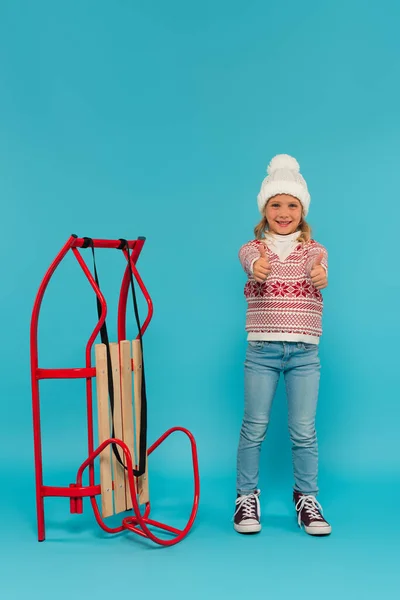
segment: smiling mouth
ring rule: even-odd
[[[282,227],[286,227],[290,225],[291,223],[291,221],[286,221],[288,222],[277,222],[278,225]]]

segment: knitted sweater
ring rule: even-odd
[[[292,252],[283,260],[272,250],[264,240],[253,240],[242,246],[239,252],[239,259],[248,277],[244,290],[245,297],[248,304],[246,320],[246,330],[248,334],[248,340],[289,341],[317,344],[322,333],[322,319],[323,301],[321,292],[311,283],[310,273],[315,261],[322,252],[323,256],[322,265],[327,270],[327,252],[325,248],[314,240],[304,243],[297,243]],[[262,283],[256,282],[253,276],[253,264],[260,256],[260,244],[265,244],[267,251],[267,256],[272,269],[266,281]]]

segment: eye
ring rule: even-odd
[[[280,205],[277,203],[273,203],[271,206],[274,208],[279,208]]]

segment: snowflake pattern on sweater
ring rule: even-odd
[[[305,243],[299,243],[287,258],[283,261],[266,245],[267,256],[271,266],[271,272],[265,282],[261,283],[255,281],[252,271],[252,265],[255,259],[260,258],[260,245],[265,243],[261,240],[253,240],[242,246],[239,252],[239,259],[248,277],[244,290],[245,297],[247,301],[246,328],[249,340],[274,340],[318,343],[322,332],[322,322],[323,300],[321,292],[312,283],[310,277],[311,270],[315,261],[319,255],[323,254],[322,264],[327,270],[328,266],[328,257],[326,249],[320,244],[313,240]]]

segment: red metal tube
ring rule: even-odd
[[[91,350],[95,340],[98,335],[107,315],[107,305],[104,297],[80,253],[76,248],[72,248],[72,251],[81,267],[97,297],[99,299],[101,307],[101,315],[87,343],[85,355],[86,369],[91,369]],[[87,410],[88,446],[88,454],[92,453],[94,448],[93,417],[93,403],[92,380],[89,376],[86,380]],[[94,485],[94,468],[92,464],[89,468],[89,481],[90,485]]]
[[[81,378],[92,378],[96,376],[96,368],[81,368],[59,369],[42,369],[38,368],[36,371],[36,375],[37,379],[55,379],[66,378],[70,379]]]
[[[88,497],[101,494],[101,485],[87,486],[78,486],[73,484],[69,487],[42,486],[42,497],[70,497],[77,498]]]
[[[107,446],[114,443],[119,446],[125,455],[129,486],[134,513],[134,522],[141,528],[141,532],[135,525],[131,524],[132,517],[128,517],[123,520],[123,527],[145,537],[162,546],[171,546],[181,541],[187,534],[191,528],[198,510],[199,492],[199,483],[197,453],[194,439],[190,432],[182,428],[174,428],[165,433],[152,447],[155,448],[167,437],[175,431],[181,431],[187,434],[191,441],[194,472],[195,477],[194,480],[194,502],[191,514],[186,527],[182,531],[163,525],[162,528],[170,532],[179,531],[179,533],[172,539],[165,540],[154,535],[148,528],[149,520],[141,514],[137,499],[135,483],[132,468],[132,458],[129,449],[123,441],[113,438],[104,441],[82,464],[78,470],[76,484],[80,488],[82,484],[82,476],[84,471]],[[92,505],[95,510],[96,519],[100,526],[106,531],[113,534],[117,531],[108,527],[101,518],[98,509],[95,499],[92,497]]]
[[[105,531],[110,534],[116,534],[125,531],[125,527],[123,525],[113,528],[108,527],[104,522],[100,514],[100,512],[96,501],[94,497],[91,497],[91,503],[95,518],[99,526]]]
[[[111,240],[99,239],[93,238],[92,240],[95,248],[112,249],[118,249],[121,243],[121,240]],[[85,245],[85,239],[81,238],[73,237],[72,248],[83,248]],[[128,241],[129,248],[133,251],[138,243],[142,241],[142,239],[144,244],[145,238],[139,238],[135,240]]]
[[[200,496],[200,480],[198,462],[197,448],[194,436],[192,434],[189,430],[181,427],[173,427],[168,430],[155,442],[148,448],[148,455],[150,456],[154,450],[158,448],[173,432],[182,432],[189,438],[191,446],[194,478],[194,497],[192,511],[186,526],[178,540],[179,541],[187,535],[193,524],[197,514]]]
[[[143,519],[138,504],[136,494],[136,489],[132,470],[133,466],[130,451],[124,442],[115,438],[111,438],[104,441],[82,464],[78,470],[77,475],[76,484],[79,488],[82,484],[82,478],[84,470],[89,466],[92,465],[96,457],[101,453],[104,448],[113,443],[119,446],[125,455],[129,486],[133,505],[136,517],[143,523]],[[96,520],[101,528],[108,533],[118,533],[124,530],[125,528],[124,524],[116,528],[111,528],[107,526],[102,518],[95,498],[91,496],[91,502]],[[141,532],[140,535],[148,536]]]
[[[183,531],[173,527],[166,525],[154,520],[148,518],[147,523],[151,526],[153,526],[164,530],[168,532],[173,533],[177,535],[182,535]]]
[[[62,260],[69,250],[75,238],[71,236],[51,264],[46,273],[42,281],[36,296],[31,318],[30,333],[31,386],[32,394],[33,429],[35,474],[36,498],[38,533],[38,540],[42,542],[45,538],[44,505],[42,493],[43,477],[40,414],[40,406],[39,383],[37,378],[38,360],[38,322],[41,304],[45,291],[54,272]]]
[[[122,281],[119,300],[118,313],[118,341],[125,340],[126,338],[126,318],[127,300],[130,283],[130,274],[129,265],[127,265]],[[141,334],[143,336],[150,322],[153,315],[153,304],[150,296],[136,268],[136,264],[137,256],[133,252],[131,255],[131,266],[133,275],[137,281],[147,303],[148,310],[146,318],[141,328]],[[124,253],[128,263],[128,254],[125,250]]]

